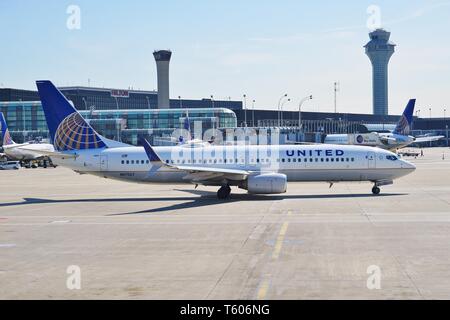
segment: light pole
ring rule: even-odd
[[[146,96],[147,103],[148,107],[148,109],[151,109],[150,101],[148,96]]]
[[[254,116],[254,109],[256,100],[253,100],[252,103],[252,125],[253,129],[255,127]]]
[[[244,119],[245,125],[243,126],[247,127],[247,108],[246,103],[247,105],[247,101],[246,97],[247,98],[246,94],[243,95],[244,101]]]
[[[301,128],[301,108],[303,103],[308,100],[312,100],[313,98],[313,96],[311,95],[308,96],[302,99],[299,103],[299,116],[298,125],[300,131]]]
[[[340,90],[340,83],[338,82],[334,82],[334,113],[337,113],[337,92],[341,91]]]
[[[280,120],[280,106],[281,102],[284,98],[288,96],[287,92],[286,94],[285,94],[282,96],[280,98],[278,102],[278,127],[282,126],[281,125]]]
[[[83,97],[82,98],[83,103],[84,101],[85,106],[85,110],[88,110],[87,105],[86,99]]]
[[[283,107],[286,103],[291,101],[290,97],[289,99],[288,99],[284,101],[283,102],[281,105],[281,124],[283,121]]]
[[[180,109],[182,109],[182,103],[181,96],[178,96]]]
[[[431,120],[432,115],[431,117],[431,112],[432,108],[430,106],[429,111],[429,117]]]
[[[212,104],[212,108],[214,108],[214,96],[213,95],[209,96],[211,97]]]
[[[446,141],[447,147],[449,147],[449,143],[448,130],[448,124],[446,122],[446,108],[444,108],[444,122],[446,130]]]

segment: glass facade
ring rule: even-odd
[[[183,128],[187,112],[191,128],[195,128],[195,122],[201,122],[201,126],[203,133],[209,129],[235,128],[237,124],[236,114],[231,110],[223,108],[206,109],[202,108],[195,109],[158,109],[136,110],[110,110],[80,111],[81,115],[90,122],[93,127],[101,134],[110,139],[117,140],[126,143],[137,145],[140,137],[145,137],[152,143],[156,145],[159,144],[157,138],[170,137],[174,129],[178,129]]]
[[[129,110],[102,110],[80,111],[83,117],[89,121],[96,131],[107,138],[137,145],[140,136],[145,137],[154,143],[161,137],[169,137],[174,129],[182,128],[188,111],[192,129],[195,122],[201,122],[203,132],[211,128],[233,128],[237,126],[236,114],[231,110],[223,108],[206,109],[202,108],[194,109],[151,109]],[[38,137],[48,138],[48,129],[40,101],[36,102],[0,102],[0,112],[4,113],[12,137],[17,143],[32,140]]]

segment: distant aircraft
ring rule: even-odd
[[[385,133],[379,133],[375,132],[366,134],[330,134],[325,137],[324,143],[329,144],[344,144],[368,146],[372,146],[390,150],[394,150],[403,148],[413,143],[422,143],[440,140],[445,136],[429,136],[417,138],[410,135],[411,128],[413,120],[413,115],[416,99],[411,99],[408,103],[401,118],[397,124],[395,129],[393,132]]]
[[[27,161],[40,159],[46,156],[41,152],[53,152],[54,148],[52,144],[38,143],[28,143],[18,144],[13,141],[10,135],[3,113],[0,113],[0,122],[2,131],[3,143],[3,151],[5,156],[10,160]]]
[[[342,181],[369,181],[373,183],[372,193],[379,194],[380,186],[392,184],[394,180],[415,171],[414,165],[397,157],[394,153],[376,148],[348,146],[325,145],[295,146],[287,145],[229,146],[217,145],[188,149],[182,146],[152,147],[146,140],[142,140],[143,148],[114,142],[101,136],[89,125],[50,81],[37,81],[37,86],[53,144],[56,151],[49,155],[56,164],[68,167],[80,173],[87,173],[103,177],[141,183],[186,183],[219,187],[217,195],[220,200],[229,197],[232,185],[241,188],[253,194],[280,194],[286,192],[288,181],[323,181],[331,184]]]
[[[177,141],[176,140],[177,145],[188,147],[196,147],[209,146],[211,142],[211,141],[206,142],[200,139],[192,139],[192,134],[190,124],[189,114],[187,110],[186,111],[186,116],[183,123],[183,128],[189,135],[188,139],[182,135],[180,135]]]

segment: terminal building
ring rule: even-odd
[[[393,129],[401,116],[387,115],[356,114],[311,112],[303,112],[287,111],[283,112],[283,121],[279,127],[277,121],[278,111],[270,110],[231,110],[227,108],[197,108],[145,109],[111,109],[107,110],[92,108],[79,110],[83,117],[87,119],[98,132],[108,138],[137,146],[140,137],[145,137],[154,145],[166,144],[174,129],[183,128],[186,117],[189,118],[191,128],[195,128],[195,123],[201,122],[202,134],[209,129],[231,129],[239,127],[251,127],[257,130],[264,129],[269,131],[276,130],[280,133],[280,143],[286,143],[298,141],[309,141],[320,142],[324,134],[343,133],[365,133],[370,131],[385,132]],[[45,118],[40,101],[15,101],[11,102],[0,102],[0,112],[4,113],[13,139],[17,142],[29,141],[41,137],[45,139],[49,137]],[[419,118],[415,117],[412,134],[416,136],[428,134],[448,136],[448,128],[450,124],[450,119],[444,118]],[[446,146],[446,138],[432,144]],[[299,127],[299,117],[302,123]]]
[[[174,108],[172,109],[150,109],[82,110],[78,111],[99,133],[108,138],[130,144],[137,145],[140,137],[145,137],[152,143],[156,145],[161,144],[162,138],[169,138],[174,130],[182,128],[187,116],[193,129],[196,122],[201,122],[202,134],[209,129],[220,129],[235,128],[237,124],[236,114],[232,110],[224,108],[202,108],[184,109]],[[33,101],[23,102],[17,101],[15,102],[0,102],[0,112],[4,113],[13,140],[19,143],[40,138],[48,139],[49,135],[44,113],[40,101]]]

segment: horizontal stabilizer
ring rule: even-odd
[[[24,148],[19,148],[22,150],[29,152],[33,154],[36,154],[36,156],[46,156],[51,158],[66,159],[75,159],[79,156],[77,154],[73,153],[64,153],[48,151],[37,150]]]
[[[426,137],[420,137],[415,139],[414,142],[415,143],[423,143],[437,141],[441,139],[445,138],[445,136],[430,136]]]

